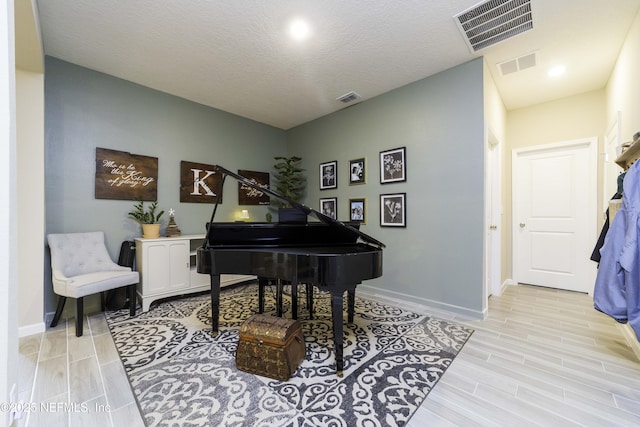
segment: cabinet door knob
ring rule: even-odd
[[[525,223],[521,223],[519,224],[520,228],[524,228],[525,227]]]

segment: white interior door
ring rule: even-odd
[[[486,228],[485,245],[485,290],[486,296],[492,295],[499,296],[501,293],[501,231],[502,217],[501,182],[502,178],[501,167],[501,146],[498,140],[489,128],[487,131],[487,145],[486,196],[486,220],[485,224]]]
[[[569,290],[592,293],[596,274],[596,264],[589,259],[597,238],[596,223],[597,211],[597,138],[588,139],[515,150],[513,154],[513,169],[514,277],[516,282]]]

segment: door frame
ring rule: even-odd
[[[484,274],[483,309],[488,308],[488,299],[490,295],[498,296],[502,294],[501,270],[502,252],[502,235],[501,230],[503,217],[502,200],[502,159],[503,145],[487,123],[485,130],[485,194],[484,243]]]
[[[511,255],[512,263],[513,282],[518,285],[520,272],[517,255],[519,251],[518,244],[518,220],[519,216],[518,207],[518,189],[515,168],[520,155],[538,152],[553,151],[560,149],[567,149],[578,146],[586,145],[588,150],[589,165],[592,172],[589,177],[588,188],[590,212],[588,219],[588,227],[593,229],[584,231],[593,234],[594,238],[593,242],[595,246],[597,235],[598,193],[597,179],[598,173],[598,136],[551,143],[515,149],[512,150],[511,179],[511,214],[512,251]],[[589,295],[593,295],[593,289],[590,290]]]
[[[602,213],[605,213],[609,205],[609,201],[615,193],[612,188],[617,189],[617,179],[613,182],[609,182],[613,171],[621,174],[622,170],[615,162],[617,155],[616,151],[617,147],[621,146],[621,111],[617,111],[614,118],[607,128],[604,135],[604,155],[603,172],[602,205]]]

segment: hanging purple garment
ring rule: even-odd
[[[640,230],[639,218],[640,210],[640,162],[635,162],[626,174],[623,185],[624,189],[621,208],[617,213],[610,227],[600,252],[601,258],[594,290],[594,304],[595,308],[621,322],[628,321],[640,340],[640,264],[638,247]]]

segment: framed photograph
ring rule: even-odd
[[[350,175],[349,181],[350,185],[359,184],[365,184],[365,158],[361,158],[359,159],[349,160],[349,177]]]
[[[337,219],[337,198],[320,198],[320,212],[334,219]]]
[[[403,147],[380,152],[380,182],[381,184],[406,181],[406,147]]]
[[[329,161],[331,162],[321,163],[320,166],[320,190],[329,189],[337,189],[337,161]]]
[[[380,194],[380,225],[387,227],[406,227],[406,193],[398,193],[394,194]]]
[[[349,199],[350,210],[349,217],[350,221],[355,221],[365,223],[365,199]]]

